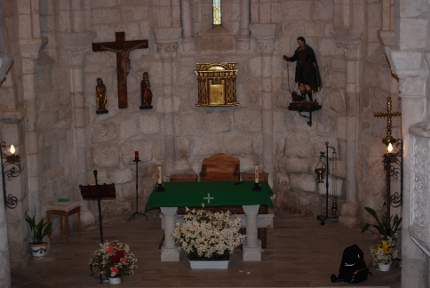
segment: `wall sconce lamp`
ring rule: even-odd
[[[17,152],[15,146],[13,145],[8,146],[4,141],[0,141],[0,160],[2,171],[2,185],[4,200],[4,204],[6,208],[13,209],[17,206],[18,202],[17,197],[10,194],[7,194],[6,189],[6,176],[8,179],[19,176],[22,171],[20,160],[20,156],[15,152]]]

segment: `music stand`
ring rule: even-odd
[[[95,185],[79,185],[80,190],[82,196],[84,200],[97,200],[99,217],[100,242],[104,244],[103,232],[102,219],[101,204],[101,200],[111,199],[115,199],[115,184],[106,184],[98,185],[97,170],[93,171],[95,179]]]

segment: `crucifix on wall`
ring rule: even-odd
[[[125,41],[125,32],[115,32],[115,42],[106,42],[92,43],[92,48],[94,52],[107,51],[116,53],[117,65],[118,104],[118,108],[127,108],[128,104],[127,97],[127,76],[129,72],[130,68],[130,60],[129,55],[132,50],[148,48],[148,40],[139,40]]]

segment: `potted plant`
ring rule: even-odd
[[[401,219],[398,215],[391,216],[384,213],[380,219],[375,210],[369,207],[365,207],[365,209],[374,219],[377,224],[366,223],[362,228],[362,233],[370,229],[377,233],[382,240],[388,240],[389,238],[396,241],[397,237],[398,231],[400,231]]]
[[[369,207],[365,207],[365,209],[374,219],[376,224],[366,223],[362,228],[362,233],[370,229],[375,233],[378,234],[379,242],[373,247],[370,250],[374,263],[380,271],[389,271],[391,264],[393,260],[398,258],[399,251],[397,247],[398,232],[400,231],[401,225],[401,219],[398,215],[390,216],[386,214],[388,213],[383,214],[380,219],[375,210]]]
[[[393,240],[390,239],[386,240],[382,240],[376,245],[370,249],[371,254],[373,262],[377,267],[378,270],[385,272],[390,270],[391,265],[393,258],[393,254],[394,250],[392,245],[392,241]]]
[[[44,241],[46,237],[51,234],[52,228],[52,224],[48,222],[43,218],[38,222],[36,224],[36,216],[30,217],[27,213],[24,218],[29,227],[31,234],[31,240],[30,245],[33,256],[37,257],[41,257],[46,255],[48,250],[48,242]]]
[[[229,211],[219,212],[211,212],[203,209],[195,210],[187,210],[182,223],[177,223],[173,236],[177,244],[184,252],[188,258],[192,269],[228,269],[229,258],[235,248],[239,246],[244,238],[239,232],[241,225],[239,217],[232,217]]]
[[[100,244],[98,249],[94,253],[89,262],[91,274],[95,275],[96,274],[113,285],[120,284],[122,277],[132,275],[137,267],[137,258],[128,245],[117,240],[113,240]]]

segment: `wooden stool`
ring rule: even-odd
[[[48,205],[47,210],[47,221],[52,224],[52,216],[60,216],[60,224],[61,234],[66,236],[68,238],[70,235],[69,220],[69,216],[73,214],[77,214],[77,232],[80,232],[80,201],[74,202],[57,202],[54,204]]]

